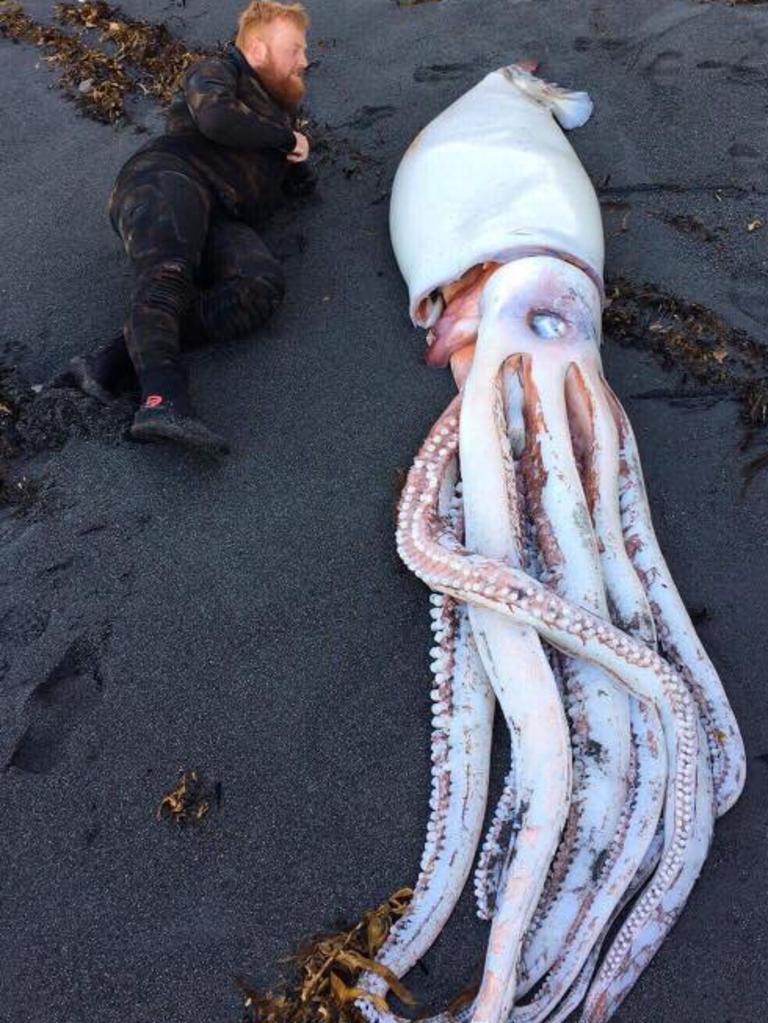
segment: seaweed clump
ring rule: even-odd
[[[647,283],[636,287],[623,277],[608,283],[606,290],[609,303],[604,316],[604,331],[613,342],[651,352],[666,369],[676,369],[683,372],[683,390],[661,394],[655,392],[635,397],[663,397],[675,399],[732,399],[739,403],[746,430],[739,447],[744,452],[763,436],[763,429],[768,423],[768,350],[744,331],[732,327],[710,310],[693,303],[687,303]],[[762,453],[741,468],[745,490],[761,471],[768,468],[768,453]],[[697,392],[686,387],[690,379],[700,386]]]
[[[635,287],[624,277],[608,282],[606,291],[609,302],[604,318],[604,332],[612,342],[652,352],[665,368],[682,370],[686,377],[711,389],[713,393],[740,401],[744,423],[754,429],[768,425],[768,351],[744,331],[732,327],[710,310],[700,305],[683,301],[648,283]]]
[[[414,1005],[414,999],[391,971],[375,961],[376,954],[384,943],[394,922],[407,912],[413,892],[404,888],[397,891],[376,909],[366,912],[354,927],[312,938],[288,961],[292,968],[290,978],[281,978],[275,990],[263,992],[255,989],[246,980],[238,979],[237,985],[244,998],[244,1023],[363,1023],[364,1017],[354,1004],[362,995],[383,1011],[389,1011],[383,998],[369,994],[355,984],[361,973],[371,971],[383,977],[397,997],[407,1004]]]
[[[171,101],[183,74],[191,64],[205,56],[205,51],[190,50],[183,41],[172,36],[166,26],[133,19],[102,0],[89,0],[83,3],[62,3],[55,5],[53,14],[58,25],[42,24],[28,15],[20,3],[0,0],[0,38],[32,44],[44,51],[46,61],[60,72],[58,85],[85,115],[103,123],[131,120],[128,102],[133,97],[146,96],[166,106]]]
[[[210,788],[200,774],[194,770],[186,771],[179,769],[179,778],[175,786],[163,796],[156,810],[156,820],[171,819],[180,827],[199,823],[209,814],[212,798]]]

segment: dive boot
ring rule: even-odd
[[[225,454],[229,452],[229,445],[222,437],[211,430],[195,416],[188,401],[165,397],[157,393],[148,394],[134,417],[130,433],[135,440],[143,442],[168,441],[190,449],[211,454]]]

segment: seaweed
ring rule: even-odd
[[[207,51],[190,50],[182,40],[173,37],[165,25],[136,20],[102,0],[89,0],[83,3],[59,3],[54,8],[54,17],[61,27],[40,23],[26,13],[22,5],[14,0],[0,0],[0,38],[35,45],[43,51],[48,64],[59,71],[58,85],[86,116],[102,123],[132,122],[129,100],[139,96],[147,96],[166,106],[170,102],[184,73],[192,63],[207,55]]]
[[[647,282],[637,287],[622,276],[607,283],[606,292],[609,301],[604,318],[604,331],[609,341],[651,352],[666,369],[678,369],[713,393],[720,393],[740,402],[744,424],[752,428],[764,427],[768,422],[768,351],[744,331],[730,326],[712,311],[700,305],[682,300]]]
[[[698,390],[668,393],[663,396],[679,401],[686,401],[690,407],[701,407],[701,402],[729,398],[738,402],[746,432],[739,449],[746,451],[760,436],[768,421],[768,350],[744,331],[732,327],[714,313],[700,305],[683,301],[648,283],[636,287],[623,277],[607,283],[606,292],[609,303],[604,316],[604,332],[612,342],[650,352],[658,359],[664,368],[682,370],[686,382],[690,377],[698,386]],[[762,453],[742,467],[742,495],[762,471],[768,467],[768,453]],[[649,392],[637,397],[658,397],[662,395]]]
[[[263,993],[244,978],[236,978],[236,983],[244,999],[244,1022],[253,1023],[363,1023],[364,1017],[354,1004],[363,995],[383,1011],[388,1011],[385,1001],[380,996],[369,995],[356,984],[361,973],[371,971],[386,979],[388,985],[401,1001],[412,1006],[415,1000],[392,972],[375,961],[376,954],[384,943],[394,922],[407,912],[413,892],[406,887],[396,892],[376,909],[366,912],[357,924],[311,938],[287,962],[290,966],[288,977],[281,977],[275,989]]]
[[[156,820],[172,819],[180,828],[190,824],[197,824],[207,817],[213,799],[218,797],[218,788],[212,789],[198,771],[179,769],[179,778],[175,786],[163,796],[156,810]]]

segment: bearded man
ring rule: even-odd
[[[123,333],[93,353],[71,360],[67,374],[85,392],[105,402],[125,372],[136,372],[142,399],[129,432],[141,441],[168,440],[205,451],[226,452],[227,443],[198,419],[191,404],[181,351],[205,343],[247,335],[267,321],[284,296],[285,282],[282,268],[260,237],[259,227],[284,197],[310,193],[316,178],[308,163],[309,142],[296,128],[296,110],[304,94],[308,16],[301,4],[255,0],[240,14],[236,42],[223,55],[206,59],[189,69],[168,113],[166,134],[152,140],[129,159],[118,174],[109,205],[110,220],[136,270],[136,283]]]

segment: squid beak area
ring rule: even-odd
[[[458,390],[462,389],[469,373],[474,359],[476,344],[472,343],[461,348],[452,354],[450,361],[450,365],[456,386]]]

